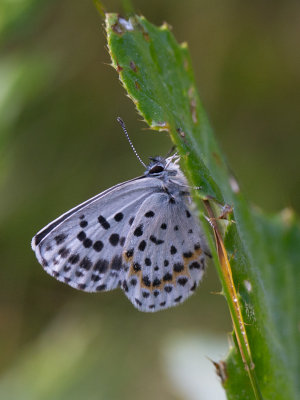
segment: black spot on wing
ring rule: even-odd
[[[150,238],[151,241],[157,245],[159,245],[165,242],[164,241],[164,240],[157,239],[154,235],[151,235]]]
[[[89,248],[91,247],[93,243],[91,239],[87,238],[83,241],[83,245],[85,248]]]
[[[106,289],[107,285],[105,284],[103,284],[96,287],[97,292],[98,291],[102,291]]]
[[[134,253],[134,249],[133,248],[129,249],[126,253],[126,257],[128,258],[131,258],[132,257]]]
[[[72,264],[76,264],[79,260],[80,258],[78,254],[73,254],[69,257],[68,261]]]
[[[78,284],[77,288],[78,286],[78,289],[83,290],[86,288],[86,284]]]
[[[64,247],[60,249],[58,253],[62,258],[67,258],[70,253],[70,250]]]
[[[124,291],[127,292],[129,291],[128,285],[126,281],[127,280],[124,280],[122,286]]]
[[[163,277],[163,281],[166,281],[164,282],[168,281],[172,281],[172,275],[170,273],[166,273]]]
[[[153,288],[154,287],[160,286],[161,282],[161,280],[157,278],[156,277],[153,281],[152,286],[153,284]]]
[[[173,300],[176,302],[180,302],[182,298],[182,294],[181,296],[179,296]]]
[[[151,286],[151,282],[148,276],[143,276],[142,280],[145,285],[145,286],[149,287]]]
[[[93,249],[98,252],[99,252],[103,249],[103,245],[104,246],[102,241],[99,240],[95,242],[93,246]]]
[[[105,218],[105,217],[101,215],[98,217],[98,221],[102,227],[106,230],[108,230],[110,228],[110,224],[108,222]]]
[[[117,246],[119,242],[119,235],[116,233],[114,233],[110,236],[109,241],[112,246]]]
[[[119,271],[122,267],[122,256],[118,255],[117,255],[113,257],[111,265],[111,269],[113,270],[117,270]]]
[[[184,265],[180,263],[175,263],[173,266],[174,273],[175,272],[180,272],[184,270]]]
[[[151,259],[149,258],[145,258],[145,265],[147,266],[151,266]]]
[[[136,273],[137,272],[141,270],[141,265],[139,263],[135,262],[133,264],[133,269]]]
[[[141,251],[144,251],[146,246],[146,242],[147,241],[143,240],[139,243],[138,249]]]
[[[84,257],[81,262],[80,265],[80,267],[86,270],[90,270],[91,266],[92,268],[92,263],[90,259],[88,257]]]
[[[135,298],[135,301],[137,305],[142,306],[142,303],[139,299]]]
[[[138,237],[143,235],[143,226],[141,223],[134,231],[134,235]]]
[[[103,259],[99,259],[94,265],[93,270],[98,272],[102,274],[106,272],[108,270],[109,264],[107,260]]]
[[[189,280],[185,277],[182,277],[177,280],[178,284],[182,285],[180,286],[185,286],[185,285],[188,281]]]
[[[154,217],[155,213],[151,210],[147,212],[146,211],[145,216],[146,218],[150,218]]]
[[[120,222],[123,218],[124,216],[122,212],[117,213],[114,217],[114,218],[116,222]]]
[[[82,232],[79,232],[77,236],[78,240],[83,241],[86,237],[86,235],[84,231],[80,231]]]
[[[177,253],[177,251],[176,247],[172,245],[170,249],[171,256],[172,255],[173,255]]]
[[[189,268],[190,270],[195,269],[201,269],[201,268],[200,264],[196,261],[192,262],[189,266]]]
[[[63,233],[61,234],[60,234],[54,237],[54,241],[55,240],[57,245],[62,244],[64,242],[68,235],[67,235]]]

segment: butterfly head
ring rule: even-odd
[[[166,159],[165,159],[162,157],[150,157],[150,162],[147,167],[145,173],[145,175],[155,176],[159,176],[160,174],[164,173],[166,165]]]
[[[177,154],[167,158],[159,157],[161,156],[155,157],[150,157],[150,162],[144,174],[146,176],[150,177],[154,177],[166,181],[172,179],[172,178],[179,181],[178,184],[182,183],[186,185],[186,180],[178,164],[180,158]]]

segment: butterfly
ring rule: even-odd
[[[35,235],[32,240],[32,247],[39,262],[50,275],[74,288],[88,292],[100,292],[121,288],[132,303],[139,311],[153,312],[177,305],[189,297],[196,289],[204,273],[206,257],[209,253],[203,231],[196,216],[191,209],[192,204],[187,181],[178,164],[180,158],[176,155],[167,158],[159,157],[150,158],[150,163],[147,167],[137,156],[146,168],[144,175],[117,185],[95,196],[67,212],[49,224]],[[128,138],[135,153],[135,149]]]

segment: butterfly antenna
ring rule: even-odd
[[[128,134],[124,121],[119,117],[117,117],[117,120],[124,132],[134,153],[142,165],[146,168],[147,168],[146,164],[143,162],[141,158],[138,154],[134,146],[133,145],[131,140]]]
[[[175,151],[176,147],[176,145],[173,145],[164,158],[165,158],[165,159],[170,157],[173,152]]]

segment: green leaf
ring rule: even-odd
[[[232,206],[234,223],[230,223],[222,227],[225,246],[231,264],[233,279],[238,292],[237,300],[240,305],[250,348],[243,339],[243,330],[238,326],[232,297],[218,259],[209,225],[204,223],[203,227],[207,234],[223,289],[233,320],[236,332],[233,336],[234,346],[231,350],[225,364],[225,378],[223,383],[229,399],[298,399],[300,395],[299,381],[297,377],[300,365],[299,332],[297,325],[297,311],[299,307],[299,273],[300,257],[299,253],[300,233],[299,223],[294,216],[287,217],[286,213],[280,216],[268,217],[253,211],[241,193],[237,183],[229,171],[224,158],[218,146],[197,93],[187,45],[177,43],[166,24],[161,27],[157,27],[151,24],[143,17],[136,16],[126,20],[115,14],[106,14],[107,39],[113,65],[119,73],[119,78],[138,111],[152,129],[168,131],[182,157],[184,169],[192,185],[200,186],[205,195]],[[238,342],[242,342],[242,346],[246,352],[246,363],[250,368],[253,361],[254,367],[247,372],[241,358]],[[213,209],[216,203],[209,201]]]
[[[252,246],[248,250],[250,255],[254,254],[253,259],[249,266],[245,265],[237,276],[240,283],[242,302],[248,323],[247,332],[250,344],[252,343],[252,350],[257,375],[260,379],[264,397],[268,399],[295,399],[299,397],[299,381],[297,377],[299,369],[299,331],[297,327],[297,311],[299,307],[299,273],[300,257],[299,253],[300,233],[299,225],[290,210],[285,210],[281,215],[270,217],[252,212],[252,221],[248,221],[255,225],[255,236],[253,232],[253,227],[248,226],[249,230],[245,230],[245,239]],[[235,351],[231,351],[227,360],[228,370],[228,376],[236,380],[236,368],[242,368]],[[243,399],[248,397],[237,396],[237,390],[228,382],[228,397],[234,399]],[[227,236],[227,244],[229,248],[234,246],[236,232],[231,231]],[[248,281],[247,267],[253,269],[255,280]],[[233,263],[234,269],[237,270],[239,266],[243,265],[243,261],[236,258]],[[252,243],[253,238],[257,241]]]

